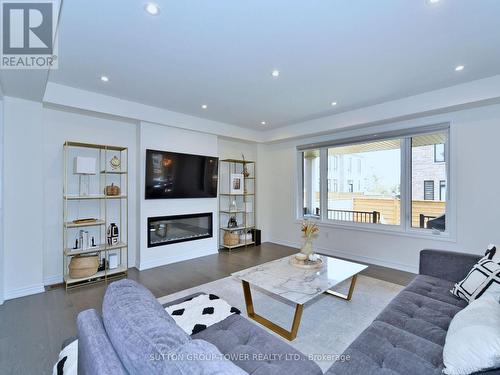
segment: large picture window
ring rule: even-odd
[[[385,141],[364,143],[328,148],[328,178],[338,180],[338,191],[328,189],[328,210],[327,219],[353,222],[380,223],[391,225],[399,225],[400,185],[401,146],[399,139]],[[354,174],[350,167],[354,160],[357,167]],[[339,168],[333,168],[333,160],[339,160]],[[345,173],[347,167],[348,174]]]
[[[307,218],[312,218],[328,223],[385,228],[402,231],[447,232],[446,215],[448,208],[447,198],[450,187],[448,178],[449,168],[447,156],[449,152],[448,135],[449,131],[448,126],[443,125],[389,133],[324,143],[310,149],[299,149],[302,169],[300,215]],[[436,149],[438,156],[436,164]]]

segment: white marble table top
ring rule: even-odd
[[[294,266],[289,263],[290,256],[279,259],[237,272],[231,275],[239,279],[273,294],[278,295],[288,300],[297,304],[304,304],[329,289],[367,268],[365,265],[321,255],[324,263],[321,269],[316,269],[312,270],[299,268]]]

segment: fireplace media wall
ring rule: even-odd
[[[213,213],[198,213],[200,214],[177,215],[172,216],[148,217],[148,247],[162,246],[175,243],[190,241],[213,237],[213,228],[212,223],[213,217]]]

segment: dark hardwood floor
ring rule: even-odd
[[[0,307],[0,374],[51,374],[53,364],[57,357],[61,344],[66,338],[76,335],[76,317],[80,311],[91,308],[100,310],[103,296],[106,289],[106,284],[100,283],[67,291],[63,288],[50,289],[44,293],[7,301]],[[295,253],[296,249],[269,243],[265,243],[260,246],[238,251],[226,252],[142,271],[133,268],[129,270],[128,278],[135,280],[149,288],[155,296],[159,297],[225,277],[233,272]],[[372,265],[362,274],[402,285],[405,285],[416,275],[383,267]]]

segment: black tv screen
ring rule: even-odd
[[[218,158],[205,156],[152,150],[146,150],[146,174],[145,199],[184,198],[212,198],[217,197],[218,169]]]

